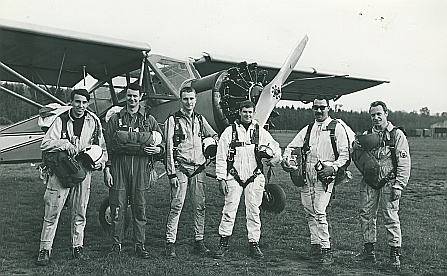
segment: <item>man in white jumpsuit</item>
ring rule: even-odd
[[[325,182],[321,180],[326,178],[335,176],[339,168],[345,165],[349,158],[349,144],[348,134],[351,130],[347,126],[342,123],[335,124],[335,135],[336,147],[339,155],[337,160],[331,143],[330,132],[327,127],[333,119],[328,115],[330,108],[328,99],[322,96],[318,96],[313,102],[313,107],[315,122],[313,123],[308,142],[309,147],[305,164],[306,168],[306,184],[301,188],[301,200],[305,210],[309,229],[311,246],[307,256],[312,259],[320,258],[322,264],[328,265],[333,263],[328,223],[327,218],[326,209],[329,203],[335,181]],[[309,126],[302,128],[299,132],[286,148],[283,155],[283,161],[286,166],[290,166],[289,162],[292,151],[296,149],[304,147],[306,134]],[[323,169],[317,172],[315,165],[320,161],[329,161],[332,165],[324,165]]]
[[[85,179],[77,186],[70,188],[64,187],[60,180],[53,172],[48,175],[46,192],[44,196],[45,208],[45,212],[41,235],[40,245],[40,249],[37,261],[37,265],[47,266],[49,264],[52,246],[56,231],[61,211],[70,192],[71,221],[72,255],[73,259],[86,259],[87,257],[83,250],[84,230],[86,223],[86,211],[89,200],[92,168],[85,167],[86,175]],[[97,165],[97,169],[103,168],[107,157],[106,146],[98,117],[87,110],[90,98],[88,91],[83,89],[72,90],[71,97],[71,104],[72,108],[68,111],[68,119],[66,122],[66,133],[63,134],[62,120],[60,116],[56,118],[43,139],[41,145],[41,151],[48,152],[66,151],[73,157],[91,145],[96,140],[103,150],[103,154],[102,158]],[[80,165],[84,167],[83,163],[79,162]]]
[[[261,233],[260,208],[262,201],[265,183],[265,178],[259,165],[255,153],[255,148],[264,145],[270,147],[273,153],[273,158],[267,162],[267,165],[273,165],[281,161],[281,150],[278,143],[272,137],[269,132],[252,120],[256,106],[250,101],[245,101],[240,104],[239,112],[240,121],[236,120],[234,124],[226,128],[219,140],[216,159],[216,174],[220,190],[225,197],[225,204],[222,211],[222,216],[219,228],[220,242],[219,247],[212,257],[217,258],[222,258],[229,250],[228,240],[232,233],[237,211],[242,193],[244,193],[246,212],[246,224],[248,233],[249,251],[251,257],[258,258],[263,258],[264,256],[258,245]],[[232,155],[233,160],[231,168],[228,167],[228,158],[232,149],[236,151]],[[238,140],[233,139],[235,134],[233,129],[237,132]],[[255,141],[254,136],[257,136],[259,141]],[[234,147],[230,146],[233,143],[238,145]]]

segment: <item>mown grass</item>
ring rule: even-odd
[[[335,263],[328,270],[317,264],[300,258],[308,248],[309,233],[300,201],[299,190],[291,184],[288,175],[278,168],[272,182],[282,186],[287,196],[287,206],[281,214],[262,213],[262,236],[260,245],[266,257],[261,261],[251,260],[248,255],[244,207],[242,201],[230,245],[229,256],[219,261],[191,254],[193,241],[192,218],[189,201],[181,217],[177,245],[178,257],[173,260],[163,257],[165,224],[169,206],[169,192],[167,179],[162,177],[149,193],[147,237],[146,245],[152,255],[150,260],[142,260],[134,257],[131,239],[131,229],[127,230],[122,256],[118,258],[107,255],[110,245],[110,237],[99,227],[98,214],[99,205],[108,192],[102,181],[102,173],[95,173],[92,185],[85,241],[85,249],[90,257],[89,261],[77,262],[70,259],[70,247],[69,210],[63,209],[54,243],[52,261],[48,267],[39,267],[34,264],[38,252],[43,213],[43,195],[46,187],[40,182],[36,169],[28,164],[0,166],[0,178],[2,190],[0,206],[0,274],[47,275],[396,275],[443,275],[447,274],[445,258],[447,234],[445,211],[446,201],[446,172],[447,140],[410,139],[413,167],[410,182],[403,196],[400,213],[403,233],[403,265],[401,271],[393,271],[387,265],[388,249],[381,217],[378,222],[378,241],[377,246],[378,264],[366,266],[353,261],[354,254],[363,249],[358,221],[358,195],[356,183],[361,177],[353,165],[354,181],[338,187],[329,208]],[[208,178],[207,191],[206,244],[216,250],[219,238],[217,232],[223,202],[223,198],[217,190],[217,182]],[[274,133],[283,147],[292,139],[294,133]],[[159,173],[164,169],[158,167]]]

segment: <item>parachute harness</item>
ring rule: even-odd
[[[257,166],[250,177],[244,182],[240,177],[239,173],[234,167],[234,157],[236,153],[236,147],[246,146],[246,142],[238,141],[238,135],[235,122],[231,125],[232,127],[232,138],[228,152],[227,159],[227,172],[239,183],[241,187],[245,188],[249,184],[254,181],[256,177],[263,173],[263,166],[261,158],[259,156],[259,152],[258,148],[259,144],[259,125],[255,123],[255,130],[252,135],[250,140],[250,144],[254,144],[254,150]]]

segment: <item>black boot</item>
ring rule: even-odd
[[[249,248],[250,256],[256,259],[260,259],[264,258],[264,255],[260,249],[258,243],[256,242],[250,242],[249,244]]]
[[[167,242],[166,245],[165,250],[165,254],[167,257],[174,258],[177,256],[175,250],[175,243]]]
[[[135,252],[136,256],[141,258],[146,259],[150,258],[150,254],[149,253],[145,248],[144,244],[135,244]]]
[[[390,264],[391,266],[396,268],[400,268],[401,263],[400,262],[400,257],[401,253],[400,249],[402,249],[399,247],[391,247],[390,254]]]
[[[322,248],[321,251],[321,264],[324,265],[329,265],[333,264],[333,258],[331,248]]]
[[[308,260],[320,260],[321,258],[321,246],[318,244],[311,244],[311,245],[304,258]]]
[[[210,250],[205,246],[204,241],[204,240],[196,240],[194,246],[194,252],[197,254],[201,254],[206,255],[210,253]]]
[[[229,250],[229,246],[228,241],[229,241],[229,237],[225,237],[221,236],[219,245],[218,249],[214,252],[213,257],[214,258],[216,259],[223,258],[228,251]]]
[[[363,252],[357,255],[356,256],[356,260],[359,261],[369,262],[376,263],[376,259],[374,247],[374,243],[365,243]]]

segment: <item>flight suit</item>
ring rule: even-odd
[[[146,211],[146,194],[150,186],[151,178],[151,173],[154,168],[155,156],[151,155],[128,155],[115,152],[112,140],[116,131],[120,128],[120,123],[129,131],[137,132],[142,131],[150,132],[154,130],[162,133],[160,128],[154,117],[146,113],[145,109],[140,106],[139,110],[134,114],[129,113],[125,107],[118,113],[113,114],[108,121],[105,132],[105,138],[108,146],[109,158],[105,166],[110,166],[110,170],[113,178],[113,184],[109,191],[109,200],[112,216],[112,238],[114,244],[121,244],[124,237],[125,215],[129,202],[131,206],[133,221],[133,231],[135,244],[144,245],[145,239]],[[159,145],[162,149],[161,154],[164,150],[164,145]]]
[[[85,168],[86,173],[86,177],[78,186],[71,188],[66,188],[62,186],[60,181],[54,174],[48,175],[46,192],[44,196],[45,208],[45,212],[41,235],[40,250],[44,249],[51,250],[57,227],[61,211],[67,198],[69,193],[71,194],[69,204],[71,211],[71,235],[73,247],[83,246],[84,230],[86,223],[86,211],[89,200],[91,179],[91,168]],[[83,126],[80,137],[74,136],[73,127],[73,120],[70,115],[67,124],[67,132],[70,140],[65,139],[61,139],[62,121],[60,117],[57,117],[43,138],[41,145],[41,150],[46,152],[65,151],[70,144],[75,145],[79,152],[93,144],[95,129],[99,129],[98,137],[99,145],[103,150],[103,154],[102,158],[99,162],[103,168],[107,158],[106,144],[101,129],[99,119],[92,113],[86,112]],[[78,163],[83,166],[81,162]]]
[[[330,131],[326,129],[333,118],[328,117],[324,122],[315,122],[312,127],[309,139],[310,152],[307,154],[306,167],[306,173],[307,185],[301,187],[301,200],[305,210],[310,233],[311,244],[319,245],[323,248],[331,248],[329,228],[327,220],[326,209],[330,200],[334,183],[333,180],[326,188],[317,177],[317,172],[314,165],[319,161],[332,161],[333,166],[342,167],[349,159],[349,144],[348,135],[341,123],[337,123],[335,130],[336,144],[339,155],[337,161],[332,147],[330,136]],[[303,147],[306,134],[308,127],[304,127],[289,144],[284,152],[283,158],[289,158],[294,149]]]
[[[376,225],[378,209],[380,208],[383,213],[385,227],[387,231],[387,240],[389,245],[393,247],[401,247],[402,239],[400,221],[398,214],[399,208],[399,200],[391,201],[391,193],[393,188],[402,190],[407,185],[410,175],[411,161],[408,142],[404,134],[401,130],[397,129],[395,138],[396,142],[395,146],[395,150],[397,161],[397,174],[395,180],[388,182],[385,186],[378,190],[371,188],[363,178],[359,185],[360,191],[360,221],[364,243],[375,243],[377,234]],[[385,140],[390,140],[390,133],[394,126],[389,121],[385,131],[379,132],[373,128],[372,131],[377,132],[381,138],[381,146],[371,152],[379,162],[380,166],[380,179],[387,175],[393,168],[390,146],[385,146]]]
[[[170,209],[167,220],[166,241],[169,243],[175,243],[177,235],[179,219],[183,207],[187,192],[189,190],[192,208],[194,212],[194,225],[195,241],[204,240],[205,212],[206,208],[205,203],[205,172],[203,171],[191,176],[198,168],[206,162],[202,146],[202,138],[209,137],[217,137],[217,133],[212,128],[203,116],[200,120],[196,114],[189,116],[180,110],[178,121],[179,126],[175,126],[174,116],[169,116],[165,123],[166,141],[166,170],[169,178],[177,177],[179,182],[178,187],[171,186],[170,197],[171,201],[170,205]],[[179,127],[184,136],[181,141],[174,150],[174,131],[175,127]]]
[[[228,187],[228,193],[225,197],[225,204],[222,211],[221,221],[219,227],[219,235],[222,237],[230,237],[232,233],[241,196],[244,192],[246,215],[246,223],[249,242],[253,242],[258,243],[261,235],[261,231],[260,208],[262,201],[265,183],[265,177],[263,173],[259,175],[250,183],[244,188],[227,171],[227,159],[228,153],[232,139],[232,126],[228,126],[220,137],[218,147],[216,159],[216,173],[217,179],[222,179],[226,180]],[[236,121],[236,130],[238,134],[238,140],[245,143],[243,146],[236,147],[236,152],[234,158],[234,168],[237,170],[242,181],[245,181],[252,176],[257,166],[255,154],[255,145],[251,141],[257,122],[253,121],[247,129],[241,124]],[[264,145],[268,146],[273,150],[274,156],[277,160],[281,160],[281,150],[278,142],[275,141],[268,131],[259,126],[259,145]]]

